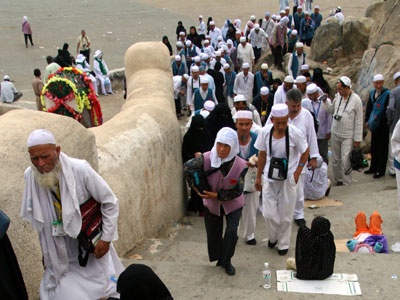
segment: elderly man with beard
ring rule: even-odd
[[[44,273],[40,286],[40,299],[98,299],[112,297],[118,297],[115,284],[109,279],[111,275],[118,275],[124,270],[111,241],[117,240],[118,199],[101,176],[93,170],[86,161],[72,158],[63,153],[57,144],[52,133],[45,129],[39,129],[34,131],[29,135],[27,143],[28,150],[32,164],[25,172],[25,187],[21,211],[21,217],[31,223],[32,227],[38,231],[40,243],[43,255]],[[77,237],[81,231],[82,221],[80,206],[92,199],[101,204],[102,226],[102,234],[94,248],[94,252],[89,254],[86,267],[81,267],[78,259],[79,245]]]
[[[258,151],[254,146],[255,142],[257,138],[257,134],[251,131],[253,115],[251,111],[245,110],[241,110],[236,113],[235,118],[236,119],[235,124],[236,125],[239,143],[239,157],[247,161],[247,164],[249,168],[245,176],[244,193],[243,193],[245,201],[242,213],[242,221],[244,237],[247,245],[256,245],[255,233],[257,209],[258,210],[260,193],[256,190],[254,185],[256,173],[256,162],[254,158],[258,155]]]

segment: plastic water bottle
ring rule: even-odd
[[[270,289],[271,287],[271,272],[268,268],[269,266],[268,262],[265,262],[264,264],[265,270],[263,270],[264,285],[263,286],[264,289]]]

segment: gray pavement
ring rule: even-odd
[[[223,269],[208,261],[204,223],[202,217],[185,217],[182,222],[173,225],[169,236],[149,239],[138,245],[123,260],[124,265],[135,263],[143,263],[152,267],[169,288],[175,299],[348,299],[348,296],[291,293],[277,292],[276,287],[276,277],[275,270],[286,268],[286,259],[294,256],[294,247],[298,226],[293,223],[290,249],[288,255],[283,257],[266,246],[267,240],[264,218],[259,214],[257,218],[256,238],[259,243],[255,246],[249,246],[245,243],[240,230],[240,237],[232,263],[236,268],[236,276],[227,276]],[[359,211],[364,211],[368,217],[375,209],[381,214],[383,221],[382,227],[390,246],[400,240],[400,223],[397,199],[396,180],[388,176],[375,180],[369,175],[355,172],[352,186],[333,187],[329,198],[342,201],[344,206],[332,207],[321,207],[317,209],[305,209],[307,223],[310,224],[313,218],[320,215],[328,218],[332,225],[332,231],[336,240],[350,239],[355,231],[354,218]],[[354,273],[358,276],[362,292],[361,299],[398,299],[400,274],[399,267],[400,254],[392,252],[388,254],[364,254],[345,252],[337,252],[334,273]],[[273,273],[271,290],[265,290],[261,287],[263,283],[262,273],[263,265],[267,260]],[[131,259],[127,257],[135,257],[136,253],[141,256],[142,260]]]

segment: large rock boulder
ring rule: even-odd
[[[369,7],[367,11],[367,15],[374,19],[375,21],[371,29],[369,40],[368,48],[377,48],[381,45],[386,44],[395,46],[400,47],[400,40],[396,29],[399,27],[400,21],[400,6],[398,0],[387,0],[387,1],[379,3],[374,4]]]
[[[175,115],[170,64],[167,48],[161,43],[154,42],[135,44],[128,49],[125,56],[125,68],[127,84],[127,100],[122,108],[121,112],[100,127],[90,129],[96,136],[99,155],[99,171],[113,189],[120,200],[120,210],[119,227],[120,237],[116,247],[119,253],[123,253],[131,249],[134,244],[146,237],[155,236],[163,232],[183,215],[183,190],[180,127]]]
[[[344,55],[349,58],[358,57],[362,56],[364,52],[368,47],[368,39],[372,26],[374,22],[372,18],[362,18],[360,19],[348,20],[343,23],[342,28],[342,47]]]
[[[400,50],[399,52],[400,42],[396,29],[400,23],[400,6],[398,0],[386,0],[388,1],[372,4],[367,10],[366,15],[374,19],[369,36],[368,48],[363,55],[358,78],[357,87],[358,92],[363,99],[367,99],[369,90],[372,88],[372,79],[374,75],[379,73],[385,76],[385,86],[392,89],[394,85],[392,78],[393,74],[399,71],[400,61]]]
[[[27,287],[30,299],[38,299],[39,282],[42,276],[41,252],[37,236],[28,223],[20,221],[19,214],[24,185],[24,171],[30,162],[25,143],[30,132],[38,128],[47,128],[53,132],[63,151],[73,157],[86,159],[106,180],[119,199],[120,213],[118,224],[119,230],[119,239],[115,244],[118,254],[123,255],[144,238],[153,237],[166,232],[183,214],[183,180],[181,154],[181,136],[180,127],[175,115],[169,55],[166,47],[157,42],[136,44],[127,50],[125,61],[128,90],[128,98],[120,113],[101,126],[87,130],[72,118],[37,111],[18,109],[7,112],[3,109],[0,118],[2,131],[0,147],[0,162],[2,167],[0,171],[0,179],[3,184],[0,194],[0,207],[11,217],[11,225],[8,232],[18,258]]]
[[[400,59],[400,51],[394,46],[385,44],[376,49],[372,48],[365,51],[362,59],[358,79],[357,86],[357,90],[361,97],[365,100],[368,98],[368,94],[371,88],[373,88],[372,81],[373,76],[379,73],[383,75],[385,79],[385,86],[392,88],[393,86],[393,79],[392,81],[393,74],[399,71]]]
[[[333,50],[339,47],[342,43],[342,31],[341,27],[338,22],[330,22],[332,23],[322,24],[315,33],[311,46],[310,58],[315,61],[320,62],[327,61],[331,61],[334,59],[334,55]]]

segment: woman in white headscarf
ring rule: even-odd
[[[230,262],[234,254],[236,244],[238,239],[237,230],[242,211],[244,204],[243,192],[245,171],[247,167],[246,161],[237,156],[239,152],[239,144],[236,131],[227,127],[223,127],[218,133],[213,148],[209,151],[189,161],[184,164],[184,169],[188,182],[193,187],[197,187],[192,175],[195,170],[200,171],[200,176],[206,177],[206,186],[198,187],[198,194],[202,197],[205,208],[204,216],[207,235],[208,252],[210,261],[217,261],[217,266],[223,267],[228,275],[235,275],[235,269]],[[225,233],[223,235],[223,221],[225,215],[226,225]]]

